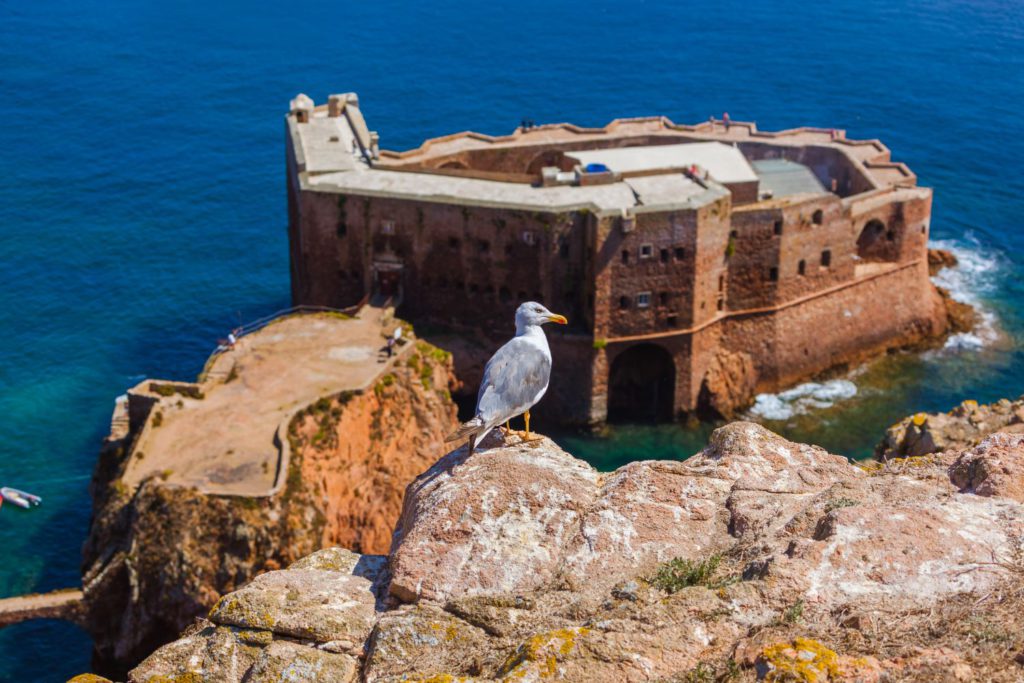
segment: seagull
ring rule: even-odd
[[[519,306],[515,314],[516,335],[499,349],[486,364],[478,394],[475,416],[463,424],[445,440],[450,442],[469,437],[469,453],[472,454],[475,447],[493,428],[521,414],[525,417],[526,439],[530,440],[530,408],[542,399],[548,387],[552,358],[547,339],[541,326],[549,322],[565,325],[568,321],[564,316],[551,313],[547,308],[537,302],[526,302]]]

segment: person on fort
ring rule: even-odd
[[[388,336],[386,343],[386,352],[389,359],[392,357],[395,344],[396,341],[394,336]]]
[[[716,119],[713,115],[709,115],[709,124],[712,131],[713,131],[716,123]]]
[[[725,112],[722,119],[726,132],[728,132],[730,127],[731,121],[729,114]]]

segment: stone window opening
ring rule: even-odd
[[[895,239],[895,231],[891,229],[887,231],[886,236],[887,241],[894,241]]]
[[[724,298],[719,298],[717,302],[717,310],[719,311],[723,311],[724,309]]]
[[[827,268],[831,266],[831,250],[824,250],[821,254],[821,267]]]
[[[569,246],[567,242],[563,241],[560,245],[559,250],[559,256],[564,259],[567,259],[569,256]]]
[[[798,273],[800,276],[804,276],[806,271],[806,260],[801,259],[798,264]]]
[[[678,260],[683,260],[685,257],[685,248],[681,247],[676,247],[674,251],[675,259]]]
[[[672,314],[667,316],[666,320],[669,327],[674,327],[672,328],[678,327],[678,315]]]
[[[522,232],[522,240],[526,245],[532,246],[536,244],[536,233],[532,231],[527,230]]]
[[[921,232],[922,234],[926,234],[927,232],[927,227],[926,225],[922,225],[921,228]]]
[[[493,297],[495,290],[493,286],[494,285],[487,285],[485,288],[485,293],[489,296]]]
[[[660,249],[660,259],[662,263],[668,263],[670,259],[670,253],[668,249]]]
[[[395,221],[391,220],[386,220],[382,222],[381,229],[382,234],[387,235],[395,235]]]
[[[730,232],[730,239],[734,239],[738,238],[738,232],[737,230],[733,230],[731,231]]]
[[[653,256],[653,244],[641,244],[639,251],[639,259],[647,259]]]
[[[769,270],[769,280],[774,282],[779,280],[779,271],[777,267],[771,267]]]
[[[668,292],[659,292],[659,304],[662,306],[667,306],[669,297]]]
[[[778,236],[782,235],[783,231],[783,220],[775,220],[773,229],[774,235]]]
[[[719,276],[718,285],[718,291],[721,292],[724,290],[725,278],[724,274]]]
[[[621,296],[619,303],[619,307],[624,310],[630,308],[630,299],[626,296]]]
[[[813,211],[812,218],[812,223],[816,225],[821,225],[823,222],[823,211],[820,209]]]
[[[646,308],[650,306],[651,296],[651,292],[641,292],[637,294],[637,304],[638,308]]]
[[[479,240],[477,244],[478,252],[482,254],[490,252],[490,243],[486,240]]]
[[[622,250],[621,255],[621,262],[624,264],[628,264],[630,259],[630,254],[629,250]]]

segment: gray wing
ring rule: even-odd
[[[477,413],[488,423],[502,422],[525,411],[531,407],[539,392],[547,386],[550,377],[551,361],[541,350],[517,336],[505,344],[494,354],[485,367],[477,401]]]

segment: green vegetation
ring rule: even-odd
[[[435,361],[441,363],[445,363],[449,361],[451,357],[451,353],[422,341],[417,341],[416,346],[417,351],[422,355]]]
[[[670,680],[674,683],[726,683],[740,679],[740,668],[736,660],[728,659],[720,667],[704,662],[699,662],[696,667],[682,674],[678,674]]]
[[[396,380],[395,375],[388,373],[380,378],[374,387],[374,394],[379,398],[384,394],[385,389],[392,386]]]
[[[176,394],[195,399],[200,400],[205,397],[203,393],[198,386],[191,384],[165,384],[152,382],[149,387],[150,391],[164,397],[169,397]]]
[[[596,350],[601,350],[607,347],[607,340],[603,338],[593,340],[593,348]]]
[[[152,427],[157,428],[161,426],[163,422],[163,417],[162,412],[156,411],[152,417]]]
[[[705,559],[697,561],[677,557],[660,565],[653,576],[648,580],[651,585],[670,594],[675,593],[685,588],[695,586],[702,586],[713,589],[721,587],[729,582],[714,579],[722,558],[720,554],[714,554]]]
[[[731,257],[735,254],[736,248],[736,244],[734,238],[730,237],[726,247],[725,254],[726,258]]]
[[[239,375],[237,370],[237,366],[233,364],[226,378],[225,379],[225,383],[229,383],[237,379]]]
[[[828,512],[843,508],[856,506],[860,503],[855,500],[847,498],[839,498],[828,501],[825,506],[825,511]]]
[[[803,618],[804,602],[802,599],[798,599],[795,603],[786,609],[782,614],[780,618],[781,623],[788,624],[796,624]]]

